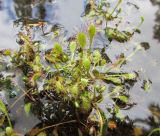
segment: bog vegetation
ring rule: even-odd
[[[30,31],[37,23],[37,27],[43,27],[44,23],[42,22],[34,23],[22,24],[23,30],[18,33],[18,39],[19,49],[16,51],[12,51],[8,49],[0,51],[0,91],[6,91],[10,98],[14,98],[16,100],[11,105],[7,106],[4,100],[0,100],[0,126],[2,127],[0,130],[1,135],[14,136],[20,135],[18,132],[14,131],[14,122],[10,119],[12,115],[10,115],[9,110],[13,108],[21,99],[24,99],[24,111],[28,117],[32,114],[36,115],[42,122],[38,129],[34,129],[29,132],[28,135],[34,135],[43,136],[47,135],[74,136],[104,136],[108,134],[108,129],[116,128],[116,120],[124,121],[125,119],[119,110],[123,108],[132,108],[135,103],[131,103],[130,100],[129,90],[137,80],[138,76],[138,73],[134,71],[130,73],[121,70],[121,68],[128,60],[132,56],[142,48],[138,45],[133,53],[126,57],[123,54],[117,57],[116,62],[111,62],[106,52],[106,45],[102,48],[94,48],[97,34],[103,32],[110,42],[115,41],[122,43],[129,41],[135,33],[140,33],[140,27],[144,21],[144,17],[140,17],[140,20],[135,28],[130,31],[125,30],[120,31],[117,23],[116,27],[111,27],[106,25],[104,29],[99,28],[103,22],[113,21],[117,19],[122,21],[119,16],[123,10],[119,7],[123,0],[119,0],[113,9],[109,8],[109,2],[103,1],[96,3],[95,1],[89,0],[85,8],[83,15],[84,19],[92,23],[86,27],[84,31],[79,30],[76,34],[65,41],[54,42],[52,49],[44,49],[42,44],[38,41],[35,41],[31,38]],[[113,102],[111,102],[113,107],[106,105],[107,115],[98,105],[107,99]],[[55,25],[52,30],[55,38],[59,36],[59,29],[58,25]],[[16,75],[10,73],[20,73],[20,82],[21,80],[24,88],[20,87],[19,82],[15,77]],[[149,89],[151,82],[147,80],[145,80],[143,86],[145,90]],[[48,34],[43,32],[44,36]],[[108,88],[111,83],[112,87]]]

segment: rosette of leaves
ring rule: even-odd
[[[104,93],[106,93],[106,87],[108,84],[112,84],[124,87],[128,81],[136,81],[136,73],[115,73],[108,71],[107,63],[103,56],[99,50],[93,50],[93,41],[96,34],[96,29],[93,24],[89,26],[87,33],[81,32],[77,33],[75,41],[69,42],[69,52],[63,48],[63,44],[55,43],[52,49],[48,50],[43,54],[40,53],[40,47],[34,45],[32,41],[26,36],[21,34],[20,36],[24,41],[24,45],[20,47],[20,50],[13,55],[12,61],[16,66],[22,70],[25,76],[25,84],[29,90],[36,90],[36,93],[32,93],[29,95],[39,102],[38,104],[41,104],[41,109],[44,109],[40,112],[40,117],[43,121],[52,123],[61,121],[60,119],[64,117],[64,121],[67,120],[74,119],[81,124],[87,124],[87,120],[92,117],[92,111],[94,111],[99,121],[92,122],[95,124],[88,127],[96,129],[93,125],[99,126],[97,131],[97,135],[101,135],[103,125],[106,120],[104,117],[103,112],[98,108],[98,104],[103,100]],[[29,101],[25,108],[28,114],[30,108],[37,104],[36,101]],[[36,82],[39,78],[43,78],[44,83],[40,91]],[[125,96],[114,95],[114,99],[118,99],[122,100],[126,102]],[[44,55],[45,60],[48,63],[42,63],[41,59],[44,57],[41,55]],[[50,113],[54,113],[53,118],[50,118]],[[85,129],[88,134],[90,129]],[[101,68],[102,69],[107,72],[102,72]],[[27,67],[27,70],[23,70]],[[102,84],[96,84],[100,82]],[[71,115],[71,118],[67,117]],[[43,119],[47,118],[47,120]]]

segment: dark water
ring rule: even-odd
[[[160,4],[149,0],[129,0],[135,4],[139,7],[138,11],[135,6],[131,5],[122,4],[122,9],[124,9],[124,16],[131,21],[133,26],[137,24],[140,16],[144,16],[145,20],[144,24],[141,27],[141,34],[135,34],[131,41],[121,44],[116,42],[112,42],[107,51],[110,58],[114,60],[116,56],[122,53],[129,55],[137,45],[142,42],[147,42],[149,45],[149,49],[145,50],[138,51],[123,68],[126,71],[139,71],[140,75],[140,81],[130,90],[131,101],[132,101],[138,104],[129,110],[122,110],[122,113],[129,116],[132,119],[138,119],[145,120],[153,114],[148,108],[150,104],[160,105],[160,69],[160,32],[158,32],[158,26],[160,30]],[[83,21],[80,17],[84,9],[82,0],[59,0],[58,2],[54,1],[50,2],[46,0],[47,1],[42,1],[42,4],[38,4],[38,0],[31,4],[31,0],[0,0],[0,49],[5,49],[7,48],[17,50],[19,45],[16,42],[16,35],[19,29],[13,26],[13,21],[23,16],[36,18],[47,21],[49,26],[55,23],[61,23],[69,33],[73,33],[79,29],[83,22]],[[15,129],[18,131],[22,131],[25,127],[26,130],[30,129],[34,126],[39,122],[33,115],[28,118],[24,116],[23,108],[20,103],[15,110],[16,111],[14,114],[16,118]],[[149,92],[145,92],[141,87],[144,78],[149,78],[152,82],[151,88]],[[35,36],[35,39],[41,38],[48,46],[52,46],[52,41],[47,37],[43,38],[40,34]],[[126,25],[123,25],[122,28],[130,28]],[[36,32],[42,33],[41,30],[36,30]],[[104,107],[104,103],[100,106]],[[141,125],[140,123],[136,125]]]

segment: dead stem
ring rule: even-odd
[[[36,134],[36,135],[45,130],[51,128],[55,127],[66,124],[70,123],[74,123],[78,121],[75,120],[71,120],[69,121],[58,123],[53,125],[47,126],[39,130]]]

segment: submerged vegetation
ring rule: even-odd
[[[44,36],[48,35],[52,31],[54,34],[54,38],[61,36],[59,32],[62,27],[56,23],[49,33],[45,32],[43,27],[47,22],[30,20],[26,18],[14,21],[18,26],[21,22],[23,30],[18,33],[18,40],[19,48],[16,52],[8,49],[0,51],[0,91],[5,91],[14,101],[11,105],[7,105],[4,100],[0,100],[0,135],[13,136],[17,136],[21,134],[14,130],[14,120],[9,112],[22,98],[24,102],[23,108],[28,118],[32,114],[38,118],[41,122],[27,133],[22,135],[30,136],[53,136],[110,136],[114,135],[114,130],[115,128],[119,135],[128,134],[128,130],[122,134],[119,130],[124,127],[131,129],[130,133],[135,133],[133,129],[133,122],[126,117],[123,116],[120,110],[132,108],[136,103],[130,101],[130,96],[129,91],[138,80],[138,71],[126,72],[121,69],[128,59],[141,49],[140,45],[126,58],[122,53],[115,62],[111,61],[106,52],[106,45],[102,48],[95,48],[95,41],[98,34],[102,32],[111,43],[114,40],[121,43],[129,41],[135,32],[140,33],[140,27],[145,20],[142,16],[140,23],[131,31],[126,30],[120,31],[117,26],[112,28],[106,24],[119,18],[119,14],[123,11],[119,7],[123,0],[119,0],[114,8],[111,11],[109,7],[109,2],[103,1],[98,3],[92,0],[88,0],[84,11],[83,18],[88,20],[92,20],[90,25],[86,26],[84,31],[80,31],[66,40],[63,37],[61,41],[54,40],[53,47],[49,49],[44,49],[41,42],[33,40],[30,31],[34,26],[41,28]],[[150,80],[144,80],[142,87],[145,90],[149,90],[151,82]],[[105,99],[111,102],[106,104],[106,113],[99,106]],[[102,22],[106,23],[105,28],[100,29]]]

